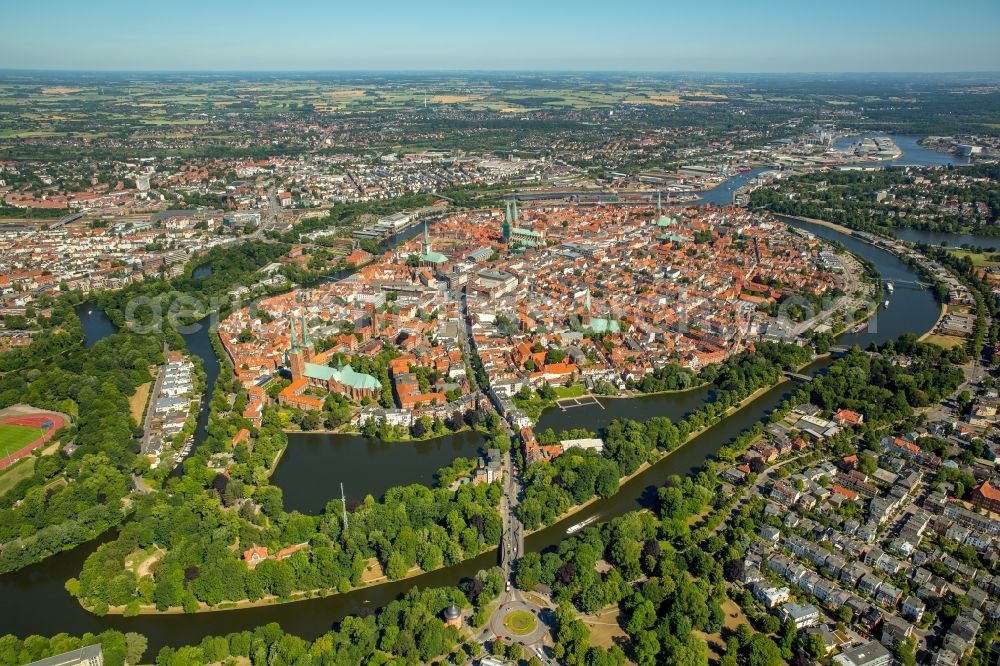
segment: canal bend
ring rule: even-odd
[[[3,631],[21,636],[54,634],[55,629],[77,635],[111,629],[144,633],[154,653],[162,646],[198,643],[206,635],[222,635],[276,621],[288,632],[307,638],[318,637],[346,615],[372,611],[401,596],[413,586],[427,587],[451,585],[497,563],[495,550],[450,567],[439,569],[416,577],[341,594],[278,605],[186,615],[176,614],[98,617],[84,610],[64,589],[65,581],[78,575],[87,556],[102,543],[113,538],[113,530],[94,541],[21,570],[0,577],[0,596],[4,601],[1,612]],[[653,504],[657,490],[670,475],[685,475],[696,469],[741,432],[767,417],[794,389],[787,382],[770,389],[743,408],[623,484],[615,496],[592,503],[568,519],[525,537],[525,550],[541,551],[565,539],[569,524],[592,518],[606,520]],[[703,388],[683,393],[604,401],[606,409],[574,409],[571,414],[551,409],[543,415],[537,427],[560,430],[570,426],[599,430],[614,418],[647,419],[655,415],[679,419],[713,397],[711,390]],[[865,332],[845,334],[840,342],[864,346],[892,340],[907,332],[921,334],[929,330],[939,317],[940,307],[926,288],[899,288],[890,297],[890,310],[877,315]],[[854,253],[871,261],[886,280],[915,281],[918,275],[891,253],[829,228],[793,220],[786,221],[824,238],[839,241]],[[188,349],[202,359],[208,379],[209,395],[220,370],[210,343],[208,326],[184,336]],[[102,312],[79,310],[87,332],[110,333]],[[830,363],[820,359],[804,371],[812,375]],[[209,400],[205,399],[198,429],[203,433]],[[389,456],[394,448],[383,451]]]

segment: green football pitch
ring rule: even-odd
[[[43,431],[39,428],[16,425],[0,424],[0,459],[9,455],[28,445],[43,435]]]

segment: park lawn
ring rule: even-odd
[[[385,575],[381,565],[376,558],[373,557],[368,560],[366,568],[361,577],[362,584],[369,584],[385,577]]]
[[[946,349],[950,349],[954,347],[963,346],[967,343],[966,339],[957,336],[938,334],[932,334],[923,340],[925,342],[937,345]]]
[[[582,384],[575,384],[570,386],[565,386],[555,387],[554,389],[558,398],[581,397],[587,393],[586,387]]]
[[[700,638],[706,641],[709,651],[710,660],[719,660],[725,654],[726,642],[723,638],[723,634],[732,635],[740,624],[750,624],[749,620],[741,608],[734,602],[727,598],[723,603],[721,607],[725,617],[722,631],[711,634],[699,631],[693,632]]]
[[[35,464],[35,457],[29,456],[0,472],[0,498],[4,495],[20,481],[32,476]]]
[[[129,399],[130,411],[132,416],[136,423],[142,425],[144,410],[152,384],[152,382],[148,382],[140,385]]]
[[[949,253],[959,258],[967,257],[971,260],[974,267],[979,268],[991,267],[996,266],[1000,266],[1000,262],[992,258],[998,256],[997,252],[984,253],[961,250],[950,250]]]
[[[615,645],[621,646],[629,642],[629,638],[626,632],[620,625],[620,610],[615,606],[610,606],[593,614],[580,614],[579,619],[590,629],[590,643],[598,647],[609,648]]]
[[[42,435],[42,431],[38,428],[17,425],[3,424],[0,427],[0,457],[5,457],[23,448],[37,439]]]
[[[698,523],[711,513],[713,509],[711,505],[706,505],[701,511],[695,514],[688,516],[687,522],[690,527]]]

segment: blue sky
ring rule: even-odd
[[[685,0],[526,1],[360,0],[295,0],[275,1],[187,0],[0,0],[0,68],[148,70],[251,70],[520,69],[767,72],[872,71],[1000,71],[1000,0],[832,0]]]

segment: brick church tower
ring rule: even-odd
[[[292,376],[292,380],[294,381],[304,376],[304,365],[305,361],[303,352],[298,343],[295,328],[294,319],[290,319],[290,348],[287,355],[288,366]]]

